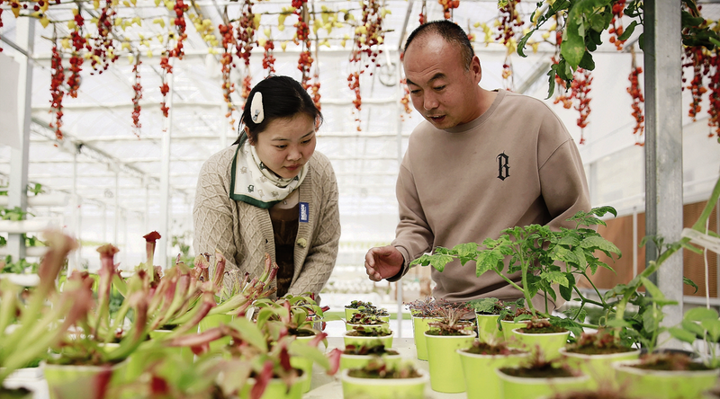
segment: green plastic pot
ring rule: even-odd
[[[295,368],[303,370],[303,374],[307,376],[302,383],[302,393],[306,393],[310,390],[311,384],[313,367],[313,363],[312,359],[307,358],[299,356],[292,356],[290,359],[291,366]],[[297,342],[307,345],[316,336],[299,336],[295,338]]]
[[[494,315],[480,314],[476,313],[476,321],[478,332],[478,338],[480,342],[491,342],[503,337],[503,333],[498,329],[497,324],[498,315]]]
[[[484,355],[469,353],[464,349],[456,349],[460,357],[466,386],[467,399],[494,399],[501,398],[500,381],[494,370],[505,367],[517,367],[523,359],[527,358],[530,354],[526,353],[507,355]]]
[[[518,339],[520,346],[526,350],[530,351],[541,350],[546,360],[553,360],[561,357],[559,350],[565,347],[569,335],[569,331],[557,333],[541,333],[537,334],[527,333],[520,332],[521,328],[517,328],[512,330]]]
[[[392,347],[393,337],[392,333],[387,336],[371,336],[367,337],[361,336],[351,336],[347,335],[350,331],[344,331],[343,334],[344,345],[366,346],[373,345],[376,341],[380,341],[387,348]]]
[[[346,323],[346,331],[351,331],[356,327],[363,327],[367,330],[379,329],[380,328],[384,327],[389,329],[389,323],[387,322],[383,322],[383,323],[372,325],[358,324],[350,323]]]
[[[640,360],[616,361],[612,365],[616,372],[620,386],[627,386],[627,394],[632,397],[640,397],[646,399],[693,399],[702,397],[703,393],[714,386],[718,379],[720,369],[701,371],[669,371],[640,369],[632,366],[639,364]]]
[[[221,324],[231,324],[234,315],[224,314],[218,314],[216,315],[209,315],[203,318],[200,322],[198,326],[198,332],[203,332],[212,328],[218,327]],[[210,341],[210,350],[218,350],[224,347],[231,341],[231,337],[227,336],[229,337],[224,337],[211,342]]]
[[[349,369],[356,369],[365,367],[371,360],[380,358],[387,365],[391,367],[397,365],[401,362],[402,358],[401,354],[395,355],[384,355],[380,356],[376,355],[354,355],[342,354],[340,362],[340,370]]]
[[[413,317],[412,319],[413,323],[414,339],[417,355],[418,360],[428,360],[427,348],[424,334],[429,328],[429,324],[427,323],[441,321],[437,318]]]
[[[560,393],[583,390],[587,389],[589,378],[586,374],[578,377],[554,378],[529,378],[509,376],[498,369],[495,371],[500,381],[501,392],[504,399],[536,399]]]
[[[345,369],[341,372],[342,390],[344,399],[424,399],[428,376],[424,370],[418,369],[421,376],[416,378],[400,379],[358,378],[348,376],[349,369]]]
[[[528,321],[523,321],[515,322],[511,321],[501,320],[502,330],[501,332],[503,337],[509,346],[516,347],[520,346],[519,339],[512,331],[517,328],[525,327]]]
[[[2,386],[0,386],[0,398],[7,399],[32,399],[34,394],[30,390],[23,388],[5,388]]]
[[[466,388],[464,378],[461,378],[463,371],[460,355],[457,353],[457,349],[462,349],[470,347],[475,338],[475,332],[460,336],[443,336],[431,335],[426,332],[424,332],[427,347],[430,375],[430,381],[432,389],[439,392],[448,393],[456,393],[465,392]]]
[[[303,394],[302,390],[303,384],[310,378],[304,373],[292,384],[289,390],[285,382],[280,379],[275,378],[270,380],[264,392],[260,397],[260,399],[301,399]],[[250,393],[252,388],[255,384],[255,380],[251,377],[245,386],[241,390],[239,397],[241,399],[250,399]]]
[[[95,366],[73,365],[57,365],[41,362],[41,367],[48,386],[49,394],[50,399],[93,399],[102,397],[106,394],[102,391],[112,385],[122,384],[125,380],[125,370],[128,362],[127,359],[119,363],[113,365]],[[109,373],[110,384],[102,384],[105,379],[103,374]]]
[[[346,321],[351,319],[352,317],[355,313],[359,313],[359,310],[354,308],[347,308],[347,306],[345,309],[345,313]]]
[[[600,386],[607,387],[618,388],[616,372],[611,364],[617,361],[633,360],[638,359],[641,351],[639,349],[628,352],[624,352],[611,354],[595,354],[591,355],[569,352],[565,348],[561,348],[560,353],[569,367],[575,370],[577,370],[590,377],[588,388],[592,390],[596,389]]]

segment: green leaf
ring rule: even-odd
[[[683,283],[689,285],[695,289],[694,293],[696,293],[698,291],[699,287],[690,279],[686,277],[683,277]]]
[[[695,334],[680,328],[674,327],[667,329],[671,335],[678,340],[692,344],[695,342],[696,338]]]
[[[490,270],[496,271],[500,273],[504,267],[504,262],[503,264],[504,257],[500,251],[486,251],[488,250],[478,252],[476,262],[476,275],[479,277],[486,272]]]
[[[478,245],[475,243],[463,243],[453,247],[452,251],[456,253],[460,261],[463,266],[469,261],[474,260],[478,253]]]
[[[682,328],[686,330],[695,334],[696,335],[696,339],[704,339],[705,334],[705,330],[701,325],[694,321],[683,320],[680,325],[682,326]]]
[[[606,323],[607,328],[608,327],[612,327],[621,328],[623,327],[630,328],[632,327],[630,323],[624,320],[612,319]]]
[[[683,27],[696,27],[701,25],[705,22],[704,18],[700,16],[698,17],[694,17],[688,12],[682,9],[681,14],[681,23]]]
[[[330,370],[331,366],[329,361],[327,357],[319,349],[309,345],[307,343],[294,340],[296,341],[291,342],[289,348],[289,353],[293,355],[300,356],[311,360],[325,370]]]
[[[623,33],[618,39],[621,41],[625,41],[625,40],[629,39],[638,23],[636,22],[638,21],[632,21],[625,29]]]
[[[257,326],[256,324],[244,317],[237,317],[229,324],[239,330],[245,340],[249,343],[257,348],[261,349],[263,353],[267,353],[268,350],[267,343],[263,334]]]
[[[549,99],[553,96],[555,88],[555,80],[556,72],[555,70],[552,66],[550,70],[547,74],[548,78],[549,76],[548,83],[548,87],[549,87],[548,91],[548,95],[546,99],[546,100]]]
[[[682,319],[693,322],[695,321],[712,320],[718,320],[718,312],[713,309],[709,309],[702,307],[697,307],[687,311]]]
[[[584,36],[585,38],[584,29],[582,25],[582,7],[576,6],[570,10],[566,24],[566,29],[561,46],[561,54],[565,61],[575,70],[578,66],[586,51]]]
[[[605,28],[605,16],[601,14],[594,14],[590,16],[590,22],[591,28],[595,31],[602,32]]]
[[[569,287],[569,282],[567,278],[565,273],[561,271],[553,271],[549,272],[541,272],[540,277],[546,281],[553,283],[559,284],[562,286]]]
[[[717,342],[720,338],[720,320],[716,319],[707,319],[700,322],[703,328],[707,330],[709,335],[712,342]]]
[[[584,251],[581,248],[577,247],[579,248],[575,248],[574,252],[577,259],[576,262],[577,268],[583,271],[586,269],[587,265],[587,260],[586,260]],[[594,270],[593,273],[594,275]]]
[[[592,55],[590,52],[585,52],[579,64],[579,67],[588,70],[594,70],[595,68],[595,64],[593,60]]]

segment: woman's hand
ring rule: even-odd
[[[375,281],[379,281],[383,279],[393,277],[401,271],[404,261],[402,254],[393,246],[385,246],[383,247],[375,247],[370,249],[365,256],[365,262],[366,272],[371,280]]]

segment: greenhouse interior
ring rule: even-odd
[[[470,398],[544,398],[697,399],[720,398],[720,139],[720,2],[713,0],[653,1],[631,0],[0,0],[0,398]],[[487,179],[481,165],[494,168]],[[514,220],[511,207],[523,207]]]

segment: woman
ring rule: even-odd
[[[266,252],[280,266],[276,279],[277,297],[308,292],[318,294],[328,280],[336,261],[340,232],[337,183],[332,166],[327,157],[315,150],[317,129],[322,121],[322,116],[310,97],[297,81],[285,76],[272,76],[258,83],[249,95],[241,119],[244,130],[234,145],[215,154],[203,166],[199,176],[193,214],[195,227],[194,248],[197,254],[218,251],[227,259],[225,284],[228,288],[234,280],[241,280],[247,271],[252,278],[262,274]]]

